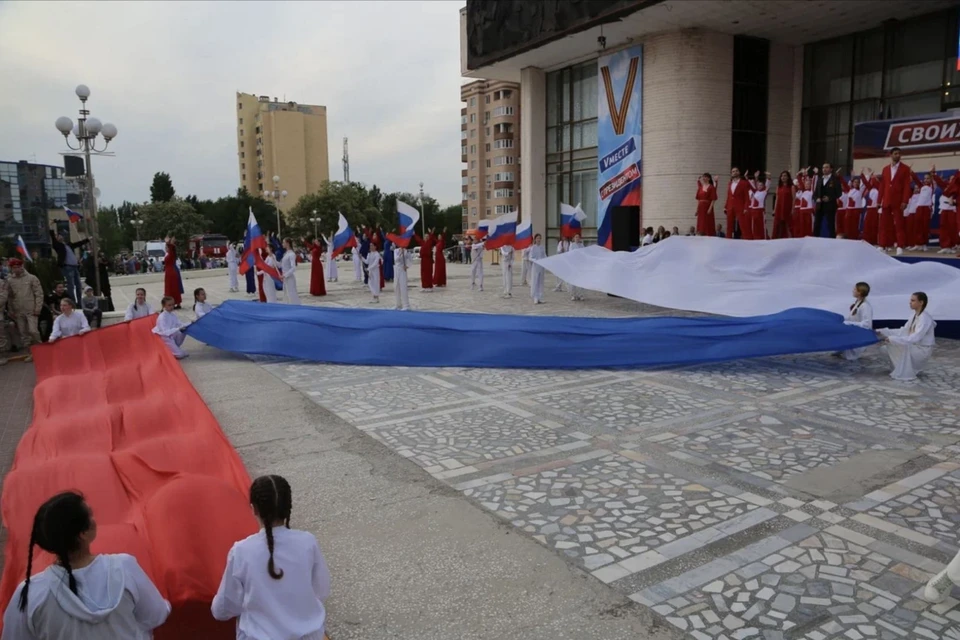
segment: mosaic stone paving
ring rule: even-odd
[[[960,546],[960,341],[938,341],[928,373],[912,384],[890,381],[888,362],[873,348],[863,360],[851,363],[823,353],[654,371],[539,371],[346,367],[263,359],[260,366],[353,424],[499,518],[655,614],[680,639],[843,640],[960,639],[960,586],[943,604],[931,605],[918,599],[919,588]],[[413,308],[447,311],[612,317],[647,315],[687,315],[592,293],[580,304],[546,287],[546,304],[534,307],[517,285],[513,299],[469,291],[467,269],[451,263],[447,290],[425,295],[410,291]],[[352,283],[328,283],[329,296],[304,301],[327,306],[367,306],[365,290]],[[829,474],[851,487],[839,505],[815,493],[803,480]],[[202,282],[211,301],[245,297],[228,293],[226,276]],[[134,286],[114,285],[116,299],[132,298]],[[499,267],[486,267],[489,282],[499,284]],[[146,285],[151,298],[162,292],[162,282]]]
[[[430,470],[436,465],[451,469],[497,459],[517,456],[552,447],[581,442],[576,439],[550,428],[495,407],[488,407],[482,410],[472,409],[434,416],[418,417],[383,429],[371,430],[371,435],[384,442],[402,456],[407,457]]]
[[[756,506],[668,473],[657,471],[637,462],[612,454],[596,460],[465,491],[465,494],[542,542],[573,558],[581,559],[586,568],[595,569],[619,559],[642,553],[752,510]]]
[[[666,439],[653,437],[661,446],[676,448],[762,479],[780,483],[792,476],[820,467],[829,467],[847,460],[852,456],[865,450],[886,450],[886,445],[867,441],[852,434],[845,435],[835,430],[785,423],[772,415],[760,415],[716,427],[699,430],[687,435],[677,435]]]
[[[960,546],[960,472],[953,472],[877,506],[866,513],[884,521],[903,528],[941,539],[955,546]]]
[[[938,638],[955,624],[945,618],[920,615],[929,605],[911,596],[930,575],[854,543],[826,533],[819,533],[689,592],[653,607],[673,624],[699,639],[755,638],[802,638],[812,640],[831,638],[878,638],[889,640],[911,637],[922,628],[928,630]]]

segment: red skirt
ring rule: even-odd
[[[762,240],[766,239],[766,233],[764,219],[765,209],[757,207],[753,207],[748,210],[749,222],[751,230],[750,237],[754,240]]]
[[[837,209],[835,217],[835,227],[834,231],[836,236],[845,236],[845,229],[846,219],[849,210],[845,207]]]
[[[700,200],[698,202],[696,216],[696,230],[698,235],[705,236],[713,236],[716,232],[715,216],[711,209],[712,201]]]
[[[928,244],[930,232],[931,206],[918,206],[916,213],[913,215],[917,218],[915,222],[915,230],[913,244],[917,246],[924,247]]]
[[[813,212],[813,208],[800,208],[795,216],[794,233],[794,238],[799,238],[813,235],[813,219],[812,221]]]
[[[879,224],[879,207],[868,207],[864,217],[862,235],[861,239],[875,246],[878,244]]]
[[[774,215],[772,234],[772,239],[782,239],[792,237],[792,232],[793,216],[789,214]]]
[[[310,294],[313,296],[322,296],[326,295],[323,265],[320,259],[313,260],[311,267]]]
[[[175,305],[181,305],[182,299],[180,289],[180,283],[175,265],[165,265],[164,270],[164,296],[168,296],[173,298]]]
[[[857,240],[860,238],[860,210],[856,209],[847,209],[844,219],[843,232],[844,237],[848,239]],[[838,222],[838,231],[839,233],[840,226]]]
[[[940,215],[940,248],[952,248],[956,246],[958,240],[957,223],[957,212],[952,210],[941,210]]]
[[[433,287],[432,261],[428,251],[425,256],[423,251],[421,254],[421,287],[424,289],[432,289]]]

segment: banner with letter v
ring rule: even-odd
[[[643,46],[634,46],[599,58],[598,123],[598,157],[599,165],[597,223],[598,245],[613,249],[611,209],[622,206],[642,206],[642,84]]]

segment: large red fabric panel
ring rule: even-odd
[[[250,478],[219,425],[164,344],[151,331],[156,319],[146,318],[33,348],[37,374],[33,422],[18,445],[12,470],[3,481],[2,516],[9,533],[5,551],[5,567],[0,586],[0,604],[5,608],[24,573],[32,519],[39,505],[61,490],[80,490],[91,504],[98,527],[95,553],[131,553],[174,607],[170,620],[156,632],[156,638],[232,638],[236,632],[233,623],[216,623],[208,611],[232,544],[258,530],[247,499]],[[35,555],[34,572],[44,569],[54,559],[42,552]]]

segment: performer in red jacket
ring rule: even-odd
[[[897,255],[902,254],[904,248],[908,246],[907,227],[904,212],[912,192],[911,185],[911,168],[900,163],[901,154],[900,149],[895,147],[891,152],[891,163],[883,168],[880,189],[882,202],[880,235],[884,236],[884,216],[891,216],[894,225],[896,237]],[[886,247],[883,236],[879,245]]]
[[[698,235],[703,236],[711,236],[715,234],[716,225],[714,215],[714,203],[717,199],[717,193],[712,176],[708,173],[704,173],[700,178],[698,182],[698,187],[696,195],[697,206],[696,217],[696,230]]]
[[[166,253],[163,260],[164,268],[164,297],[171,297],[174,301],[175,307],[180,307],[182,301],[180,287],[180,282],[178,277],[176,264],[177,258],[177,248],[175,242],[175,238],[169,236],[165,239],[166,245]]]
[[[738,167],[732,167],[731,172],[731,180],[727,190],[727,195],[724,209],[726,216],[727,232],[727,238],[734,238],[735,223],[740,223],[741,239],[752,239],[752,226],[749,222],[747,212],[750,200],[750,194],[751,186],[747,180],[741,178]]]

